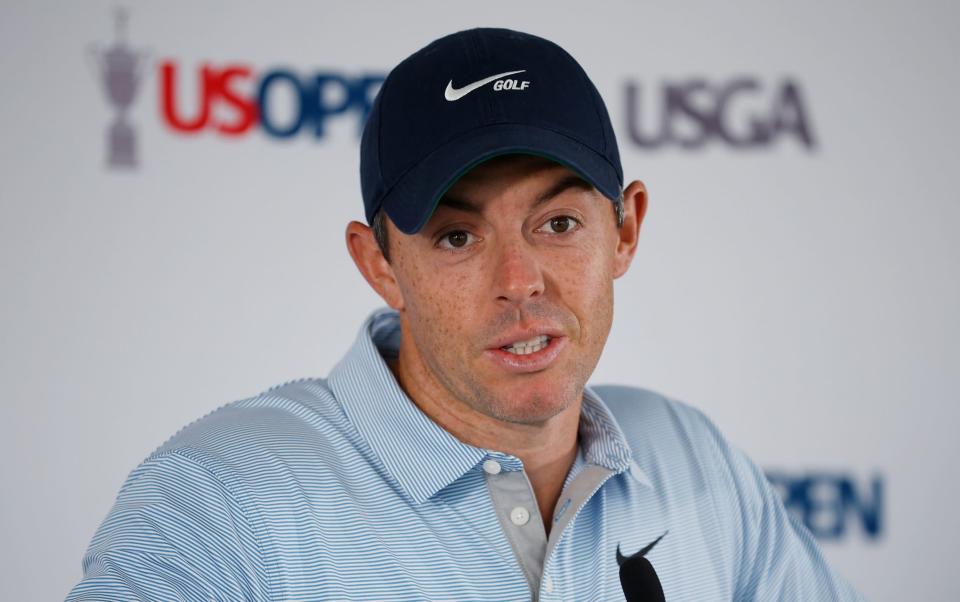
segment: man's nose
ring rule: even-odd
[[[526,241],[517,241],[502,245],[496,256],[496,262],[493,268],[493,290],[496,300],[502,302],[521,303],[530,298],[538,296],[544,292],[544,283],[543,274],[538,259]]]

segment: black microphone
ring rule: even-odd
[[[628,557],[622,554],[618,545],[616,553],[616,558],[620,567],[619,574],[622,588],[627,602],[665,602],[665,595],[658,577],[652,565],[644,556],[668,533],[666,532],[636,553]]]
[[[643,556],[635,554],[621,564],[619,574],[623,591],[627,602],[665,602],[665,596],[659,579],[651,563]]]

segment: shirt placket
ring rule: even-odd
[[[547,537],[532,486],[518,458],[506,455],[487,459],[483,464],[488,490],[502,529],[511,545],[530,587],[531,599],[537,602],[541,597],[541,592],[548,596],[559,594],[554,575],[544,569],[549,567],[549,558],[578,513],[590,498],[614,472],[604,467],[593,465],[586,465],[567,486],[558,500],[549,537]]]

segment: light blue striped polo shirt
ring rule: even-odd
[[[385,309],[370,315],[352,348],[325,379],[304,379],[273,388],[259,396],[226,404],[180,430],[130,473],[82,559],[83,578],[69,593],[67,601],[114,600],[284,600],[624,600],[618,574],[617,549],[627,556],[665,535],[646,555],[659,576],[667,600],[859,600],[858,594],[828,566],[810,533],[787,513],[760,470],[726,440],[700,411],[641,388],[588,386],[583,397],[577,460],[569,473],[547,538],[522,462],[510,454],[463,444],[423,414],[399,387],[383,358],[397,354],[400,327],[396,313]]]

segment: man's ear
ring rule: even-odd
[[[348,250],[358,269],[368,283],[390,307],[398,311],[403,309],[403,298],[392,267],[383,254],[370,227],[357,221],[351,221],[347,226],[345,235]]]
[[[615,255],[614,278],[618,278],[627,272],[635,254],[638,242],[640,227],[647,209],[647,192],[643,183],[638,180],[633,180],[624,191],[624,221],[619,230],[619,238]]]

